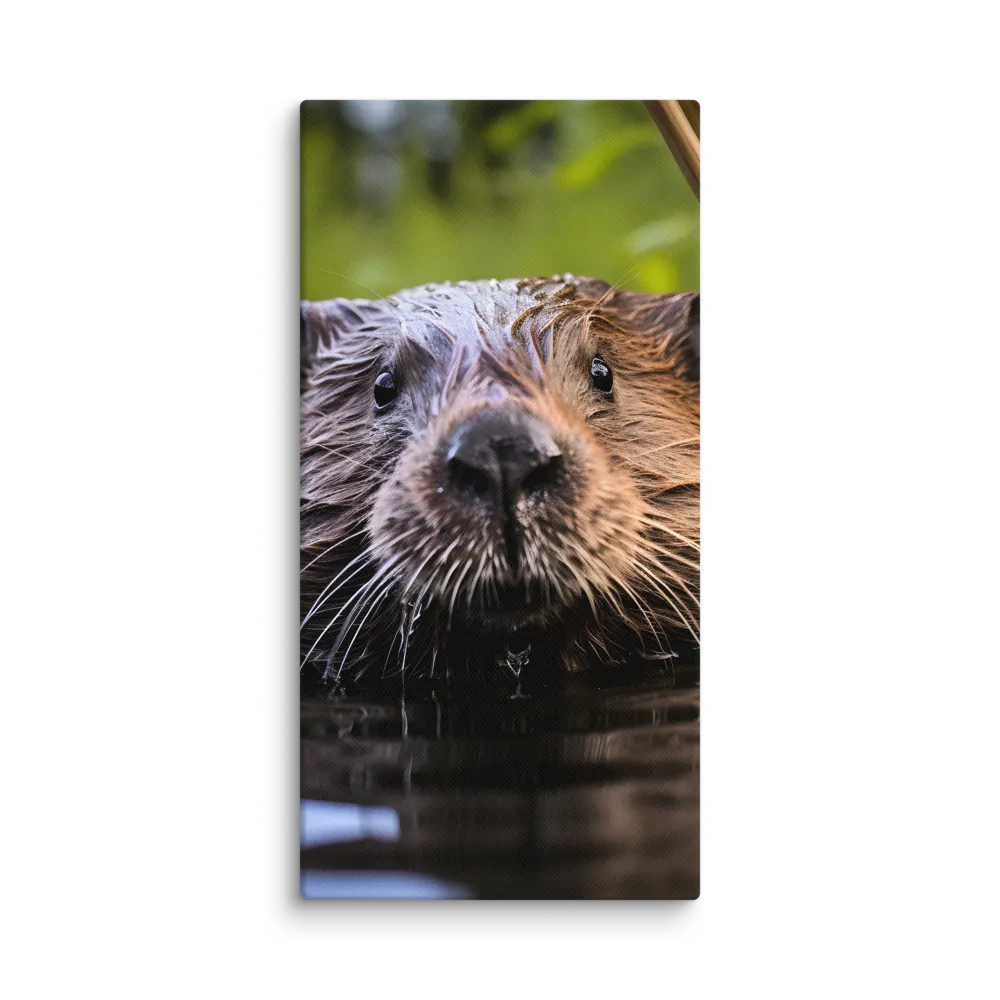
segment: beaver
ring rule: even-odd
[[[548,665],[573,674],[591,665],[662,661],[673,656],[678,637],[697,643],[699,624],[699,294],[646,295],[569,274],[555,277],[429,284],[377,300],[339,298],[301,304],[302,370],[301,425],[301,659],[304,678],[329,689],[347,679],[470,675]]]

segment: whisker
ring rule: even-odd
[[[353,559],[325,586],[300,624],[300,632],[325,602],[335,591],[337,582],[349,568],[360,560],[366,561],[341,582],[345,583],[352,579],[365,569],[371,562],[372,552],[366,549]]]
[[[643,523],[656,528],[674,537],[696,551],[700,551],[700,545],[696,542],[682,535],[659,520],[653,520],[644,515],[641,519]]]
[[[362,529],[337,541],[323,550],[308,563],[301,568],[300,572],[304,572],[313,566],[319,560],[347,542],[366,533],[367,527]]]
[[[652,583],[676,613],[680,621],[688,630],[697,643],[699,639],[696,629],[678,605],[679,599],[668,586],[659,581],[640,564],[636,564],[636,568],[648,581]]]
[[[339,682],[341,674],[349,656],[352,647],[368,618],[371,614],[381,603],[391,590],[393,585],[391,580],[377,597],[371,601],[369,609],[359,623],[357,628],[345,652],[336,676],[336,682]],[[334,645],[334,649],[339,648],[340,642],[340,637]]]
[[[368,589],[372,587],[394,567],[401,557],[397,556],[380,568],[373,577],[353,594],[344,604],[332,619],[328,622],[310,648],[303,659],[300,669],[304,667],[319,643],[333,625],[354,601],[365,594]]]
[[[448,628],[451,629],[452,620],[455,604],[462,581],[472,565],[471,560],[467,560],[464,568],[462,572],[456,580],[449,608],[448,617]]]

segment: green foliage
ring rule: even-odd
[[[699,289],[699,206],[640,102],[524,102],[487,121],[482,107],[460,102],[455,104],[459,141],[451,164],[447,195],[435,196],[427,180],[432,166],[420,141],[411,136],[400,141],[393,154],[398,167],[394,198],[385,207],[374,206],[359,194],[359,165],[367,163],[363,139],[313,101],[302,134],[302,295],[313,300],[336,296],[365,297],[431,281],[522,276],[568,272],[595,276],[643,292]]]
[[[619,130],[603,138],[557,170],[556,179],[560,186],[570,190],[590,187],[600,182],[619,159],[631,150],[644,147],[659,147],[663,141],[655,129],[651,130],[647,125],[641,124]]]
[[[526,103],[524,107],[506,114],[486,130],[484,137],[488,146],[496,152],[513,152],[526,141],[538,126],[555,121],[558,117],[560,109],[560,101],[534,101]]]

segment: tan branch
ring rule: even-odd
[[[697,101],[664,100],[660,101],[643,101],[695,195],[700,201],[700,109]]]

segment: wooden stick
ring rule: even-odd
[[[696,197],[700,200],[700,108],[696,101],[643,101]]]
[[[699,102],[691,100],[682,100],[678,102],[684,111],[685,115],[692,126],[696,135],[700,138],[700,107]]]

